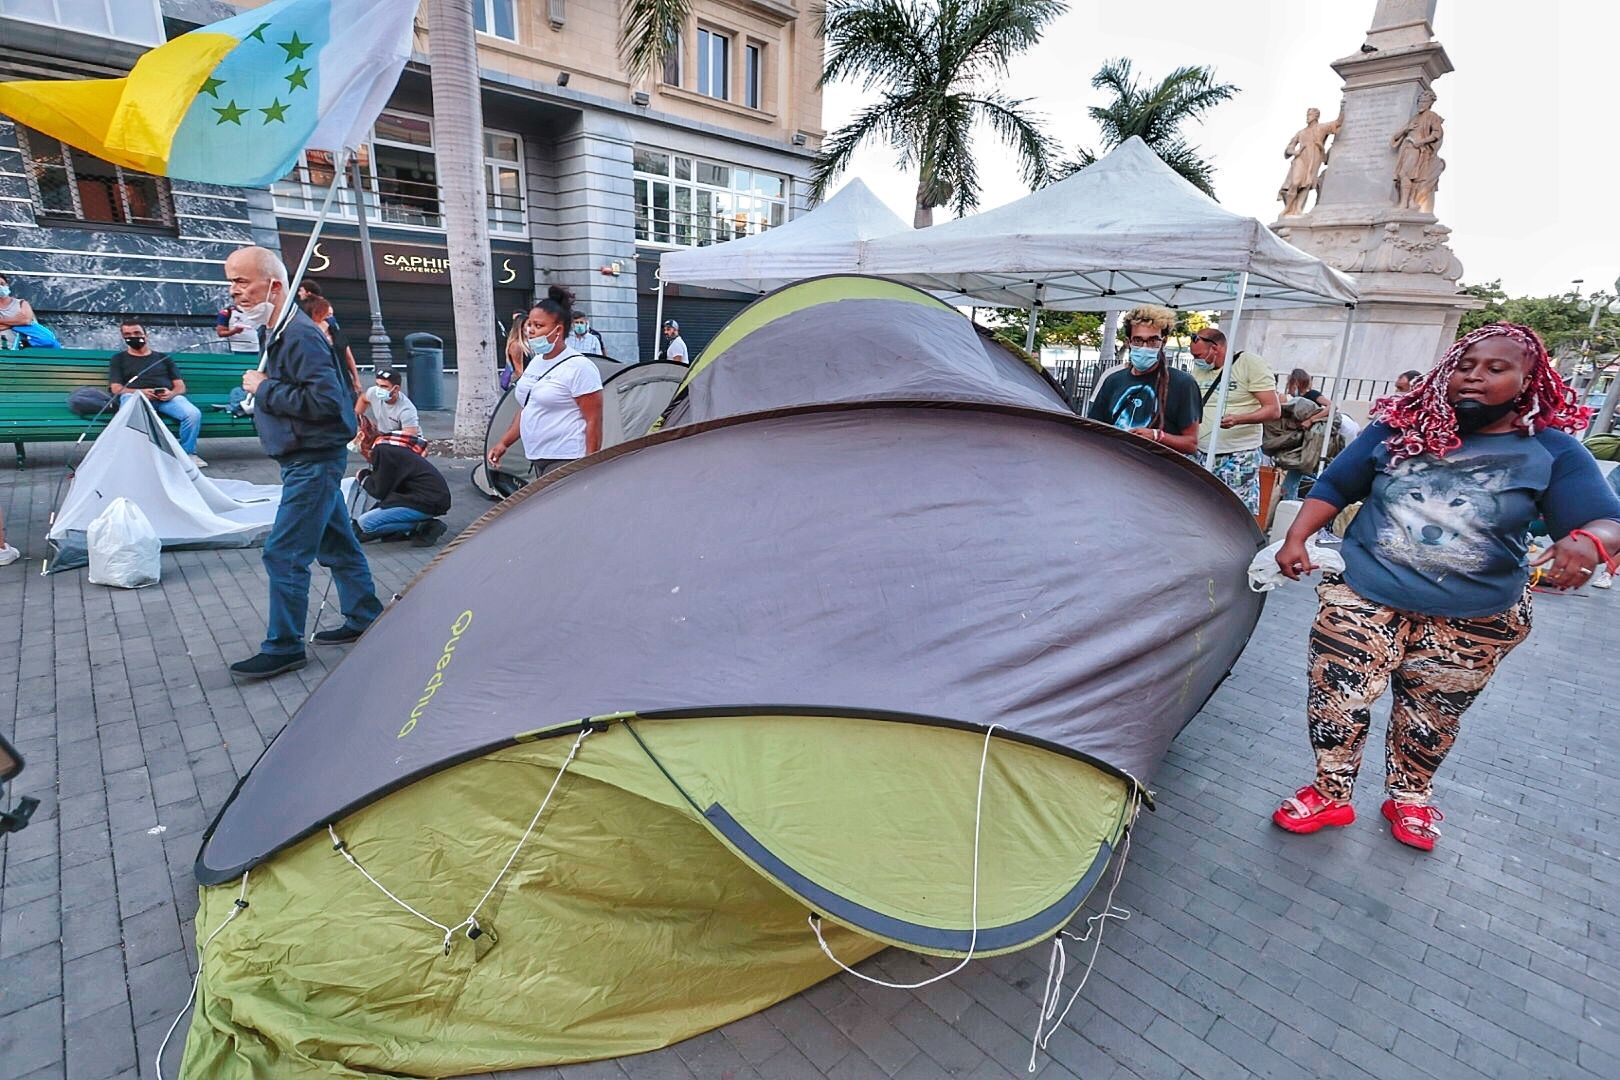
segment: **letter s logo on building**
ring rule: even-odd
[[[432,699],[445,683],[446,673],[453,659],[458,642],[473,621],[473,611],[467,610],[459,615],[451,626],[451,632],[413,710],[398,733],[397,738],[404,738],[414,730]]]

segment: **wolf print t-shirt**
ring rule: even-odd
[[[1427,453],[1393,463],[1384,442],[1393,433],[1384,423],[1372,423],[1326,470],[1309,495],[1340,508],[1361,499],[1365,503],[1348,530],[1343,547],[1345,583],[1368,600],[1406,611],[1455,618],[1481,617],[1505,611],[1521,597],[1529,575],[1526,555],[1529,524],[1540,517],[1555,540],[1596,518],[1620,519],[1620,500],[1605,483],[1595,460],[1577,439],[1551,429],[1530,437],[1517,433],[1463,436],[1463,445],[1441,458]]]

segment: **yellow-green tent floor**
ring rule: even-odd
[[[966,730],[844,717],[726,716],[654,720],[619,718],[584,738],[527,841],[523,837],[576,740],[570,732],[521,743],[419,780],[340,820],[333,831],[375,883],[348,861],[323,830],[270,857],[247,875],[246,904],[203,951],[201,980],[182,1071],[187,1078],[449,1076],[626,1055],[659,1048],[767,1007],[835,973],[808,924],[807,892],[844,907],[844,915],[821,903],[828,947],[851,966],[895,940],[921,951],[960,956],[972,935],[974,840],[980,761],[986,761],[979,827],[978,955],[1010,951],[1047,936],[1078,908],[1120,836],[1134,795],[1125,781],[1067,755],[1001,738]],[[203,888],[196,923],[199,947],[233,912],[241,885]],[[447,952],[442,928],[458,926],[475,909],[481,934],[456,933]],[[939,949],[906,938],[939,933]]]

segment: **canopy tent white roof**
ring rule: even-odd
[[[1276,236],[1260,221],[1224,208],[1165,165],[1139,138],[1133,137],[1089,168],[1002,207],[925,229],[877,238],[864,244],[859,271],[988,305],[1098,311],[1123,310],[1147,301],[1178,309],[1230,308],[1246,272],[1243,308],[1357,303],[1357,290],[1348,277]]]
[[[855,179],[817,208],[767,232],[716,245],[667,253],[660,262],[661,281],[745,292],[767,292],[807,278],[857,270],[863,243],[874,238],[910,230],[906,223],[871,192],[861,180]]]

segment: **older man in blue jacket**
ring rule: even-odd
[[[264,545],[263,558],[270,582],[268,631],[259,654],[231,665],[234,676],[258,680],[301,668],[307,663],[304,646],[311,561],[317,559],[333,573],[345,622],[341,627],[314,635],[317,644],[342,644],[355,641],[381,612],[368,565],[352,531],[340,489],[347,462],[346,444],[355,436],[357,423],[344,369],[325,334],[296,306],[286,324],[270,338],[265,369],[244,372],[242,387],[255,398],[254,421],[263,449],[280,464],[283,492],[274,525]],[[276,254],[259,246],[235,250],[224,263],[233,301],[263,326],[274,327],[289,298],[286,267]]]

